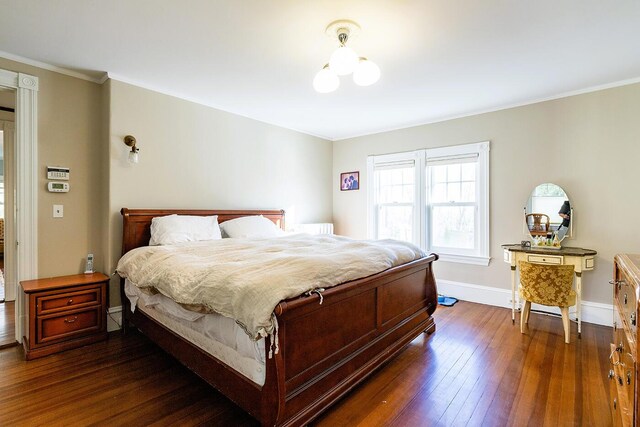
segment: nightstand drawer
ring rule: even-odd
[[[61,293],[57,294],[41,296],[36,298],[37,314],[40,315],[50,314],[52,313],[101,304],[101,287],[95,287],[95,288],[78,291]]]
[[[37,323],[37,344],[43,344],[97,332],[102,329],[102,322],[101,307],[99,306],[83,310],[75,310],[54,315],[39,317]]]

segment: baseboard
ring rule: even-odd
[[[107,313],[107,332],[115,331],[121,329],[122,321],[122,306],[112,307],[108,308]]]
[[[507,308],[511,308],[511,289],[498,288],[441,279],[437,280],[438,293],[465,301]],[[584,322],[607,326],[612,326],[613,318],[613,305],[599,303],[588,301],[582,301],[582,321]],[[542,311],[554,314],[560,315],[560,311],[558,307],[551,307],[534,304],[532,304],[532,310]],[[571,317],[575,319],[575,306],[569,309]]]

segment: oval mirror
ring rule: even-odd
[[[525,222],[532,239],[537,246],[543,246],[559,248],[560,244],[564,238],[571,235],[571,217],[573,213],[569,199],[565,191],[558,185],[551,183],[545,183],[537,186],[532,192],[527,202],[525,209]]]

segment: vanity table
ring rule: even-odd
[[[512,322],[515,323],[515,315],[517,303],[519,306],[519,298],[516,292],[517,281],[516,280],[516,271],[519,261],[524,261],[537,264],[558,265],[574,265],[576,299],[576,319],[578,326],[578,336],[581,337],[581,284],[582,272],[593,270],[595,266],[595,255],[598,253],[594,250],[572,247],[563,247],[559,249],[552,249],[541,247],[529,247],[518,244],[508,244],[502,245],[504,252],[504,261],[511,265],[512,302]]]

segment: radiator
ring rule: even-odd
[[[294,225],[292,231],[302,233],[315,234],[313,235],[322,234],[333,234],[333,223],[313,223],[309,224],[298,224]]]

